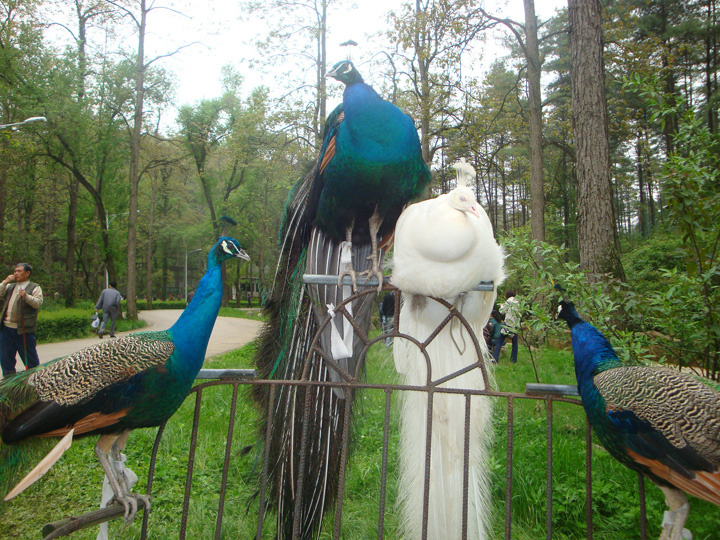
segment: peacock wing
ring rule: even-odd
[[[621,435],[626,454],[651,474],[701,498],[720,504],[720,393],[696,378],[672,370],[640,366],[624,366],[601,372],[594,377],[594,383],[605,402],[607,415],[615,430]]]
[[[8,403],[8,409],[13,409],[15,413],[3,430],[2,435],[4,442],[14,442],[30,436],[64,434],[70,425],[75,425],[77,435],[114,424],[127,413],[120,404],[128,400],[118,400],[112,403],[104,399],[102,404],[93,399],[108,389],[120,387],[156,367],[163,366],[170,358],[175,348],[168,332],[144,332],[106,341],[84,349],[34,370],[24,377],[22,391],[16,390],[15,397],[23,399],[12,406]]]
[[[37,371],[28,378],[28,384],[35,388],[40,400],[51,401],[64,405],[71,405],[87,401],[101,391],[111,386],[129,379],[134,376],[155,367],[163,365],[170,359],[175,347],[168,332],[143,332],[106,341],[83,349]]]

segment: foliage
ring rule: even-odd
[[[95,331],[90,325],[91,317],[95,309],[87,302],[87,307],[50,309],[41,308],[38,314],[38,326],[36,334],[37,343],[49,343],[93,336]],[[141,328],[146,324],[142,321],[133,321],[117,318],[116,323],[117,333]]]
[[[665,123],[672,119],[676,127],[674,138],[676,144],[665,165],[662,177],[662,184],[667,204],[666,212],[672,231],[678,233],[685,248],[684,272],[675,267],[662,269],[663,281],[670,281],[668,289],[654,293],[651,299],[658,312],[666,315],[670,312],[675,318],[673,324],[660,320],[657,324],[666,332],[674,335],[673,328],[682,330],[678,335],[683,346],[677,347],[681,363],[699,366],[714,380],[720,378],[720,269],[720,229],[717,225],[720,220],[720,134],[710,130],[705,122],[683,99],[676,97],[670,99],[659,90],[661,85],[657,77],[642,78],[637,76],[628,79],[627,85],[637,90],[653,107],[653,119]]]

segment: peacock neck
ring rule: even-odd
[[[208,260],[208,269],[199,284],[192,300],[176,322],[170,329],[173,340],[182,362],[181,369],[194,378],[203,364],[210,336],[221,305],[222,295],[221,265],[211,256]]]
[[[592,380],[595,375],[603,371],[622,365],[610,343],[597,329],[588,323],[582,321],[572,326],[572,340],[576,377],[582,394],[583,387],[592,385]]]

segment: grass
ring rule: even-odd
[[[94,438],[75,440],[73,447],[49,473],[20,497],[0,507],[0,538],[38,539],[42,524],[98,506],[102,473],[93,453]],[[353,446],[348,465],[341,534],[343,540],[377,539],[385,394],[383,390],[360,390],[356,400]],[[512,539],[525,540],[545,538],[546,466],[546,402],[516,398],[514,408]],[[553,442],[553,540],[585,539],[585,417],[580,405],[554,403]],[[206,538],[214,535],[232,392],[232,387],[224,385],[204,388],[187,530],[187,538]],[[240,385],[221,537],[229,539],[254,537],[258,510],[258,472],[261,466],[257,446],[257,411],[249,396],[250,385]],[[188,399],[168,424],[160,446],[153,490],[154,499],[149,521],[150,538],[178,538],[195,397]],[[594,442],[593,451],[594,535],[604,540],[627,540],[640,537],[636,474],[622,467]],[[496,436],[492,461],[493,538],[504,538],[507,418],[507,399],[497,398],[494,421]],[[395,392],[390,417],[385,538],[397,539],[398,518],[395,507],[398,418]],[[547,348],[536,352],[540,382],[567,384],[575,382],[570,351]],[[525,383],[536,381],[528,354],[522,348],[518,364],[510,365],[506,351],[495,371],[499,390],[506,392],[523,392]],[[138,430],[131,435],[126,454],[143,490],[156,429]],[[715,539],[719,508],[693,498],[688,526],[696,540]],[[368,382],[396,382],[396,376],[390,350],[380,345],[371,349],[367,364]],[[661,491],[647,482],[648,538],[657,538],[664,508]],[[208,361],[205,367],[252,367],[253,344]],[[112,539],[138,539],[141,519],[127,527],[117,520],[110,525]],[[75,539],[94,539],[98,531],[94,528],[75,533]],[[321,539],[332,538],[333,516],[330,512]],[[264,538],[273,538],[272,513],[266,519]]]

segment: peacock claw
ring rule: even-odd
[[[140,501],[146,512],[150,512],[150,506],[151,496],[147,495],[128,493],[127,495],[123,495],[120,497],[116,496],[112,497],[125,508],[124,517],[125,522],[129,524],[133,521],[136,516],[138,509],[138,501]]]
[[[358,289],[357,280],[357,274],[351,267],[338,275],[338,287],[342,287],[342,280],[344,276],[350,276],[352,281],[352,289],[353,293],[356,293]]]

